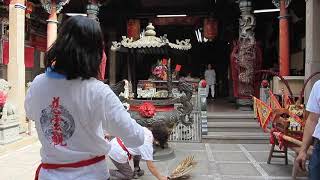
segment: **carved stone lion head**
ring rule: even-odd
[[[10,82],[8,82],[4,79],[0,79],[0,91],[2,91],[6,93],[7,94],[11,88],[11,85],[8,83]]]

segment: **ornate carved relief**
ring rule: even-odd
[[[281,0],[272,0],[272,3],[278,8],[280,8],[280,1],[283,1]],[[286,7],[286,8],[290,5],[291,1],[292,0],[282,0],[285,1]]]
[[[240,28],[239,29],[239,47],[240,45],[239,51],[237,55],[237,61],[239,68],[239,94],[242,96],[249,96],[254,94],[254,88],[252,84],[254,80],[254,66],[256,58],[256,50],[255,29],[256,21],[254,16],[252,13],[252,5],[251,1],[244,0],[239,2],[239,6],[241,13],[239,21]]]
[[[9,35],[9,19],[5,17],[0,17],[0,39],[8,39]]]

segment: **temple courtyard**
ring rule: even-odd
[[[173,147],[175,151],[175,158],[171,160],[156,162],[157,166],[163,174],[169,175],[181,160],[190,155],[194,156],[198,163],[194,170],[190,174],[190,179],[227,180],[275,180],[277,179],[290,180],[293,161],[292,152],[289,156],[289,165],[284,165],[284,159],[273,159],[270,165],[266,163],[270,146],[267,144],[219,144],[197,143],[171,143],[171,147]],[[19,146],[19,141],[17,146],[12,146],[6,151],[6,147],[1,147],[0,152],[0,180],[32,180],[34,176],[34,173],[40,161],[40,143],[36,140],[34,140]],[[146,165],[142,162],[141,166],[145,170],[146,174],[140,179],[145,180],[150,180],[155,179],[147,169]],[[109,160],[109,167],[114,168]],[[301,177],[298,179],[308,179],[305,177]]]

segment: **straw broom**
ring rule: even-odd
[[[175,179],[180,178],[185,176],[192,171],[192,169],[196,166],[197,162],[194,161],[194,156],[188,156],[187,158],[180,162],[176,168],[174,169],[169,177],[171,179]]]

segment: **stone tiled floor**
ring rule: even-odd
[[[175,150],[175,159],[167,161],[156,162],[156,165],[163,174],[168,175],[182,159],[189,155],[194,155],[198,164],[190,175],[190,179],[196,179],[221,180],[274,180],[278,179],[287,180],[291,179],[292,159],[294,158],[290,155],[290,165],[283,165],[283,161],[275,159],[271,165],[267,164],[266,161],[268,155],[269,145],[253,144],[206,144],[196,143],[192,144],[180,143],[172,143],[171,145]],[[35,143],[20,149],[0,156],[0,180],[32,180],[36,168],[40,161],[39,153],[40,145],[39,143]],[[147,169],[145,163],[142,162],[141,167],[146,170],[146,174],[140,179],[145,180],[155,179]],[[109,167],[114,168],[108,160]],[[306,177],[302,177],[299,179],[307,179]]]

